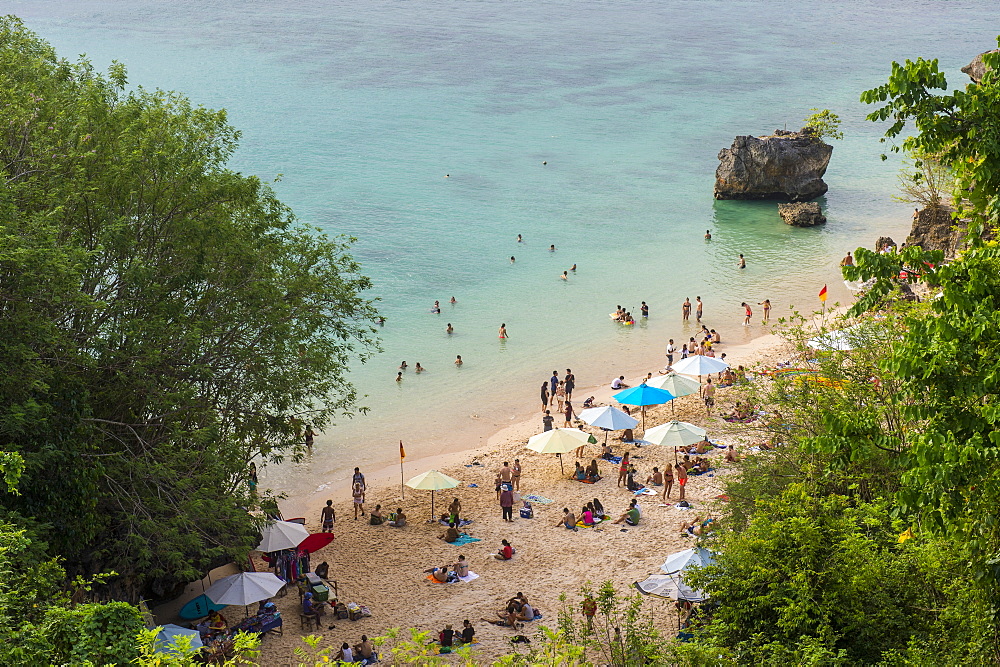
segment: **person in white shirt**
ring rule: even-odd
[[[620,376],[617,378],[613,379],[611,384],[611,388],[616,390],[630,387],[624,381],[624,376]]]
[[[669,339],[668,344],[666,347],[666,354],[668,362],[668,366],[673,366],[673,356],[676,350],[673,339]]]

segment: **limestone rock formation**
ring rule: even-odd
[[[827,219],[822,213],[819,204],[815,202],[808,202],[804,203],[784,203],[778,204],[778,212],[782,219],[788,224],[792,226],[803,227],[809,227],[827,223]]]
[[[906,240],[906,246],[916,245],[926,250],[942,250],[947,258],[954,258],[962,242],[966,230],[957,228],[952,218],[953,209],[949,208],[933,209],[925,208],[918,211],[912,225],[910,233]]]
[[[983,61],[983,54],[978,54],[970,63],[970,64],[962,68],[961,71],[969,75],[973,82],[979,84],[986,70],[986,67]],[[994,49],[985,53],[997,53],[1000,49]]]
[[[770,137],[737,136],[731,147],[720,151],[714,193],[715,199],[750,200],[781,200],[799,202],[812,200],[827,192],[828,186],[822,179],[831,158],[833,147],[815,138],[808,129],[797,132],[778,130]]]

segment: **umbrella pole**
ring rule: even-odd
[[[561,473],[562,474],[564,475],[564,470],[563,465],[562,454],[557,454],[558,459],[559,457]]]
[[[431,519],[432,524],[435,516],[434,509],[434,490],[432,490],[431,495],[431,513],[432,511]]]

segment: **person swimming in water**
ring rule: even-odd
[[[556,249],[557,248],[553,245],[555,244],[551,244],[549,248],[550,253],[551,252],[554,252]]]
[[[425,370],[418,361],[416,364],[415,371],[416,373],[420,373],[424,371]]]
[[[401,382],[403,378],[403,375],[402,371],[399,371],[395,380],[397,382]]]
[[[447,324],[446,333],[449,334],[453,334],[454,330],[452,325],[453,324],[449,323]]]
[[[704,235],[705,240],[711,240],[712,238],[712,236],[710,230],[706,230],[705,237]]]
[[[576,272],[577,268],[577,264],[574,263],[570,269],[570,271],[575,272]]]
[[[568,271],[564,271],[560,277],[563,280],[568,280]]]
[[[400,370],[406,370],[408,366],[406,361],[403,361],[399,367]]]
[[[505,323],[502,323],[498,331],[498,337],[501,339],[507,339],[508,335],[505,327]]]
[[[510,259],[510,263],[514,264],[515,262],[516,261],[514,256],[511,256]]]
[[[440,305],[438,300],[435,300],[434,304],[431,310],[432,314],[433,313],[439,314],[441,312]]]
[[[455,297],[453,295],[450,299],[450,303],[453,304],[457,303],[457,301]]]
[[[523,239],[521,234],[518,234],[517,237],[517,242],[519,243],[523,243]]]
[[[457,355],[456,359],[454,363],[456,366],[460,366],[464,363],[463,362],[461,355]]]

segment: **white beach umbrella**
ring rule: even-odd
[[[841,329],[828,332],[815,337],[808,340],[808,345],[813,348],[820,350],[833,351],[849,351],[855,349],[864,343],[864,333],[860,323],[852,326]]]
[[[431,470],[414,477],[407,481],[405,485],[418,490],[431,490],[431,515],[433,521],[434,513],[434,491],[439,490],[454,488],[460,485],[460,481],[436,470]]]
[[[173,653],[178,647],[177,639],[183,637],[190,637],[190,648],[199,648],[204,646],[199,631],[186,628],[173,624],[167,624],[158,628],[155,644],[156,651],[162,653]]]
[[[607,442],[608,431],[634,428],[638,425],[639,421],[619,409],[612,406],[605,406],[586,409],[579,414],[579,418],[590,425],[605,429],[606,433],[606,437],[605,442]]]
[[[272,573],[268,572],[242,572],[238,574],[228,576],[215,583],[205,591],[205,595],[216,604],[235,605],[241,605],[245,606],[272,597],[284,587],[285,582]]]
[[[692,602],[700,602],[708,598],[704,592],[695,590],[684,583],[680,574],[652,574],[646,580],[634,582],[634,586],[641,592],[645,594],[677,600],[682,600]]]
[[[268,524],[262,531],[262,540],[256,549],[265,552],[271,552],[295,548],[310,535],[308,531],[302,524],[284,521],[275,521]]]
[[[676,397],[680,397],[696,393],[700,390],[700,382],[673,372],[662,376],[655,377],[646,383],[650,386],[666,390]]]
[[[674,420],[652,428],[645,432],[644,439],[654,444],[675,447],[684,447],[704,440],[707,433],[704,429],[690,423]]]
[[[691,549],[687,549],[671,554],[661,566],[661,570],[667,574],[674,574],[693,566],[704,566],[713,565],[715,561],[712,552],[702,547]]]
[[[560,456],[560,464],[561,472],[564,472],[561,455],[575,450],[587,442],[590,437],[589,434],[579,429],[569,428],[557,428],[529,437],[527,448],[535,452],[556,454]]]
[[[650,386],[666,390],[678,398],[684,396],[690,395],[698,392],[701,386],[699,382],[690,378],[680,375],[674,372],[651,379],[646,383]],[[670,402],[672,413],[674,409],[673,401]]]
[[[694,355],[680,361],[672,366],[675,373],[686,375],[697,376],[709,375],[713,373],[718,373],[730,367],[729,364],[717,358],[700,355]]]

